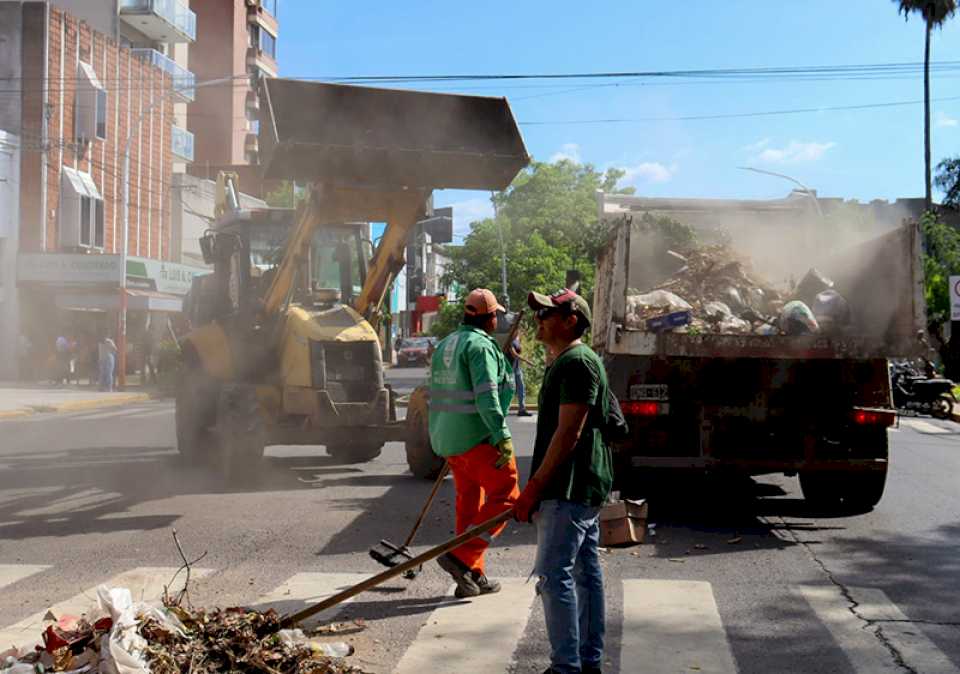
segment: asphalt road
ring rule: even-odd
[[[656,536],[646,545],[603,553],[608,598],[607,672],[960,672],[960,495],[960,428],[947,422],[909,420],[891,435],[892,468],[885,497],[873,512],[855,517],[825,518],[807,513],[793,479],[766,479],[707,493],[679,486],[675,505],[655,509]],[[171,404],[159,402],[88,413],[45,415],[0,422],[0,651],[18,635],[38,636],[37,617],[53,606],[55,613],[84,600],[100,582],[149,578],[154,595],[181,563],[171,533],[175,527],[189,557],[207,553],[195,566],[189,594],[193,605],[271,605],[294,611],[320,595],[381,569],[367,553],[382,538],[401,541],[431,486],[407,476],[402,445],[388,445],[378,459],[363,465],[337,465],[319,448],[270,448],[266,469],[254,484],[241,487],[177,460]],[[450,599],[450,580],[431,564],[416,581],[398,580],[357,598],[331,619],[364,622],[334,636],[357,647],[352,661],[372,672],[542,672],[548,661],[542,614],[528,578],[533,562],[534,529],[511,524],[487,558],[490,575],[508,580],[503,595],[467,603]],[[415,545],[421,548],[443,541],[452,534],[452,484],[448,480]],[[536,418],[511,420],[525,479]],[[398,370],[389,373],[399,390],[412,388],[424,371]]]

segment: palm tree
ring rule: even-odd
[[[899,11],[907,20],[912,13],[920,14],[925,21],[926,31],[924,63],[924,115],[925,169],[925,208],[930,211],[932,204],[930,118],[930,80],[929,73],[931,37],[933,28],[942,26],[957,10],[957,0],[893,0],[899,4]]]

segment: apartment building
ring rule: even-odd
[[[68,334],[89,342],[116,330],[121,278],[128,277],[131,333],[152,311],[177,312],[183,284],[175,287],[163,280],[188,274],[170,259],[173,248],[170,206],[173,168],[176,148],[174,80],[168,70],[135,53],[113,35],[95,30],[93,23],[73,16],[50,2],[0,1],[0,79],[8,83],[0,92],[0,167],[4,218],[0,226],[0,256],[4,261],[0,290],[0,379],[15,375],[27,354],[40,367],[57,335]],[[132,138],[129,155],[129,198],[126,270],[121,256],[124,237],[122,199],[126,138]]]
[[[196,99],[188,111],[188,127],[197,139],[194,162],[188,170],[195,176],[214,180],[221,169],[238,172],[243,191],[262,197],[264,191],[259,178],[258,116],[260,104],[257,83],[261,76],[278,76],[279,0],[195,0],[192,6],[197,16],[197,39],[190,49],[189,67],[202,82],[234,75],[238,79],[231,85],[197,89]]]

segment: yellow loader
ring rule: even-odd
[[[431,451],[426,428],[427,398],[422,388],[411,396],[405,421],[397,421],[396,400],[384,382],[378,326],[384,295],[403,264],[404,249],[416,223],[428,216],[434,188],[503,190],[530,160],[506,99],[371,88],[268,78],[261,82],[260,144],[264,177],[310,184],[307,201],[298,209],[226,210],[200,241],[204,256],[214,273],[196,279],[185,307],[193,329],[182,341],[183,366],[176,397],[176,422],[179,453],[192,459],[214,461],[232,475],[254,472],[267,444],[324,445],[330,455],[344,462],[366,462],[378,456],[385,441],[405,441],[410,470],[419,477],[433,477],[443,464]],[[387,223],[376,250],[369,239],[369,222]],[[228,202],[236,203],[233,187],[227,184]]]

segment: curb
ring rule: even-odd
[[[149,401],[151,398],[149,394],[143,393],[139,394],[129,394],[106,399],[93,399],[67,402],[56,405],[32,405],[15,410],[0,411],[0,419],[20,418],[39,413],[57,413],[92,410],[100,408],[120,406],[137,402]]]

